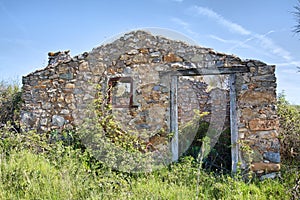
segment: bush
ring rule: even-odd
[[[282,159],[284,162],[291,163],[296,162],[295,164],[300,163],[300,112],[299,107],[291,105],[289,103],[286,99],[284,94],[280,94],[278,100],[278,113],[280,121],[280,127],[279,131],[281,146],[281,153]]]
[[[0,127],[9,122],[13,124],[15,128],[19,128],[18,123],[20,116],[20,110],[22,102],[21,95],[22,95],[20,87],[16,83],[14,84],[8,84],[2,81],[1,83],[0,81]]]
[[[127,182],[123,175],[104,167],[91,157],[89,153],[78,147],[77,142],[73,143],[67,143],[62,140],[58,140],[54,143],[50,142],[52,139],[50,134],[38,134],[34,132],[20,133],[10,131],[11,129],[7,127],[0,129],[0,199],[89,199],[100,199],[105,198],[109,199],[115,196],[115,192],[122,191],[126,186]]]
[[[177,162],[153,172],[131,174],[123,172],[116,171],[104,165],[93,158],[88,152],[83,149],[75,142],[66,143],[62,140],[58,140],[54,143],[49,143],[49,136],[33,133],[35,132],[21,133],[9,132],[9,128],[5,129],[1,129],[0,152],[0,199],[195,199],[198,197],[200,199],[287,199],[291,198],[293,193],[297,195],[293,189],[297,177],[296,170],[292,171],[288,167],[282,170],[282,178],[277,178],[273,180],[269,180],[259,181],[255,179],[247,183],[239,175],[233,176],[229,174],[223,175],[199,170],[199,164],[191,157],[183,157]]]

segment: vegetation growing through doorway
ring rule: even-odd
[[[209,170],[209,171],[230,172],[231,168],[231,149],[230,130],[231,129],[227,128],[221,134],[216,144],[210,151],[208,155],[204,157],[203,164],[202,168]],[[195,159],[197,159],[201,150],[202,145],[206,135],[209,128],[209,123],[205,121],[200,121],[198,130],[196,135],[190,146],[184,154],[184,156],[191,156]]]

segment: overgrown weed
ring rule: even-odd
[[[288,154],[292,157],[286,157],[284,152],[283,165],[280,176],[274,179],[259,180],[254,178],[246,182],[241,174],[234,175],[202,170],[198,170],[201,166],[194,158],[187,156],[183,157],[177,162],[155,171],[134,174],[117,171],[109,167],[104,163],[98,160],[82,145],[77,132],[73,131],[54,132],[39,134],[33,131],[19,133],[11,121],[16,122],[14,116],[5,114],[0,116],[9,116],[0,122],[4,124],[0,130],[0,199],[101,199],[227,199],[299,199],[299,179],[299,160],[295,159],[297,154]],[[295,111],[289,112],[290,107],[283,102],[279,106],[279,113],[281,117],[281,122],[288,123],[281,125],[282,141],[287,141],[288,134],[298,134],[299,120],[294,121]],[[18,107],[13,106],[14,113],[18,113]],[[290,151],[291,147],[283,146],[284,150]],[[285,145],[294,145],[294,143],[288,143]],[[298,146],[292,146],[295,151]],[[20,90],[14,90],[17,94]],[[4,99],[9,99],[7,95]],[[290,136],[295,139],[294,135]]]

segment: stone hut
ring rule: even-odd
[[[69,56],[69,51],[50,53],[48,66],[23,77],[23,98],[24,102],[21,114],[23,124],[29,129],[35,129],[41,132],[57,129],[68,129],[75,128],[81,125],[87,116],[87,110],[98,94],[95,85],[100,85],[102,92],[106,94],[108,101],[112,106],[112,112],[124,130],[142,132],[146,134],[145,140],[155,143],[158,149],[163,142],[161,138],[167,136],[156,134],[162,130],[173,133],[171,145],[174,161],[187,149],[181,145],[183,138],[192,138],[197,131],[192,122],[197,114],[207,112],[203,119],[211,123],[210,128],[218,133],[208,133],[211,145],[215,144],[221,130],[226,126],[230,127],[232,170],[236,171],[239,162],[242,168],[248,167],[259,174],[266,174],[278,171],[280,167],[280,162],[278,132],[278,118],[276,114],[276,88],[275,67],[256,60],[242,60],[238,57],[217,52],[209,48],[190,45],[180,41],[171,40],[161,36],[156,36],[144,31],[134,31],[124,35],[111,43],[100,46],[87,53],[73,57]],[[246,148],[251,150],[250,155],[245,153]],[[227,87],[217,86],[223,84]],[[252,165],[247,165],[248,160]]]

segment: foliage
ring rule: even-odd
[[[108,91],[103,92],[100,84],[96,87],[98,91],[96,100],[95,101],[93,106],[96,118],[99,121],[94,123],[101,126],[102,131],[105,135],[105,137],[109,138],[112,142],[118,146],[127,150],[134,151],[146,151],[146,145],[142,143],[142,142],[136,135],[132,134],[129,133],[122,129],[120,124],[118,122],[115,117],[112,113],[112,106],[109,101],[110,100],[109,96],[110,92],[108,92],[112,89],[111,87],[106,90]]]
[[[11,122],[16,127],[18,127],[16,123],[18,122],[20,114],[20,109],[22,101],[21,98],[21,91],[17,83],[11,84],[6,83],[2,81],[0,83],[0,126],[7,123],[7,122]]]
[[[228,128],[223,131],[218,139],[218,141],[214,147],[210,149],[210,141],[209,137],[205,136],[208,131],[209,127],[209,123],[205,121],[200,121],[197,133],[194,138],[191,144],[187,150],[184,154],[184,156],[191,156],[202,161],[203,163],[203,168],[209,170],[217,170],[225,172],[229,172],[231,169],[231,152],[230,129]],[[205,151],[206,153],[198,153],[201,151]],[[203,146],[207,146],[206,150]],[[199,157],[203,157],[202,159]]]
[[[294,32],[298,34],[300,33],[300,0],[298,0],[298,5],[294,6],[295,11],[292,13],[294,14],[296,18],[296,22],[297,24],[295,25]]]
[[[53,144],[43,141],[47,138],[42,136],[39,140],[31,139],[34,135],[29,136],[19,135],[21,133],[14,133],[19,136],[14,138],[13,134],[8,134],[1,142],[0,161],[0,198],[3,199],[196,199],[196,185],[199,189],[198,198],[201,199],[287,199],[291,197],[291,192],[286,188],[292,188],[295,178],[295,174],[288,171],[282,173],[282,179],[269,180],[265,180],[261,182],[256,180],[246,183],[238,176],[234,178],[229,175],[224,175],[200,171],[199,181],[197,182],[197,176],[199,165],[192,157],[183,157],[179,162],[150,173],[131,174],[114,171],[101,165],[96,161],[91,162],[91,158],[89,154],[72,146],[67,146],[60,142]],[[13,139],[25,137],[32,140],[35,145],[29,146],[24,145]],[[36,151],[40,150],[41,146],[46,150],[37,154]],[[7,144],[12,142],[12,146]]]
[[[45,134],[37,134],[33,132],[21,133],[12,132],[10,128],[1,128],[0,139],[0,199],[197,199],[249,199],[289,199],[293,193],[297,174],[294,168],[292,172],[290,168],[283,169],[281,177],[273,180],[269,180],[259,181],[255,179],[248,183],[244,182],[239,175],[233,177],[229,174],[224,175],[202,170],[199,170],[199,164],[194,158],[187,156],[183,157],[177,162],[154,171],[134,174],[124,172],[116,171],[93,158],[91,154],[79,145],[79,140],[58,139],[54,142],[48,142],[54,140],[53,137],[58,138],[62,137],[53,136],[53,133]],[[66,138],[73,138],[77,137],[75,132],[61,133]]]
[[[294,6],[295,11],[293,13],[295,17],[296,21],[296,25],[294,27],[293,32],[297,34],[299,34],[300,32],[300,0],[298,0],[298,5]],[[300,71],[300,67],[298,66],[297,67],[299,73]]]
[[[277,111],[280,118],[280,130],[279,130],[281,146],[281,154],[283,161],[290,162],[288,163],[295,162],[300,162],[300,112],[299,107],[290,105],[288,101],[286,99],[284,93],[283,93],[279,95],[278,102],[278,109]]]
[[[137,131],[125,131],[112,112],[112,107],[109,101],[109,96],[103,94],[109,94],[109,91],[103,92],[102,88],[98,84],[98,93],[95,101],[90,110],[89,117],[78,129],[78,133],[81,139],[88,150],[97,160],[109,167],[125,172],[135,173],[138,172],[148,172],[160,167],[166,160],[171,158],[168,154],[168,152],[164,153],[154,152],[148,149],[148,144],[139,137],[144,134]]]
[[[203,170],[199,170],[200,166],[194,157],[184,156],[177,162],[163,167],[157,170],[139,173],[118,172],[97,159],[96,152],[90,151],[82,144],[82,134],[94,130],[101,136],[103,129],[102,125],[98,123],[93,126],[83,125],[79,131],[67,131],[38,134],[34,131],[26,132],[18,132],[14,129],[9,121],[5,121],[6,125],[0,128],[0,199],[102,199],[299,199],[299,190],[296,183],[299,179],[298,168],[284,164],[281,172],[281,176],[274,179],[266,179],[262,181],[255,179],[245,182],[240,174],[233,176],[229,174],[215,173]],[[286,134],[281,132],[283,142],[289,139],[290,135],[298,134],[299,114],[299,109],[288,104],[284,99],[280,99],[278,110],[281,117],[282,130],[289,130]],[[115,154],[108,154],[106,161],[117,159]],[[130,144],[126,151],[139,152],[131,149]],[[114,146],[103,146],[107,151]],[[128,141],[122,140],[120,147],[125,148],[122,143]]]
[[[300,109],[299,105],[291,105],[286,99],[284,92],[282,92],[278,98],[278,108],[277,112],[280,118],[280,127],[279,131],[281,150],[280,148],[281,158],[282,162],[287,164],[290,172],[295,174],[294,187],[289,190],[292,195],[292,199],[300,199],[300,176],[299,172],[300,168]]]

